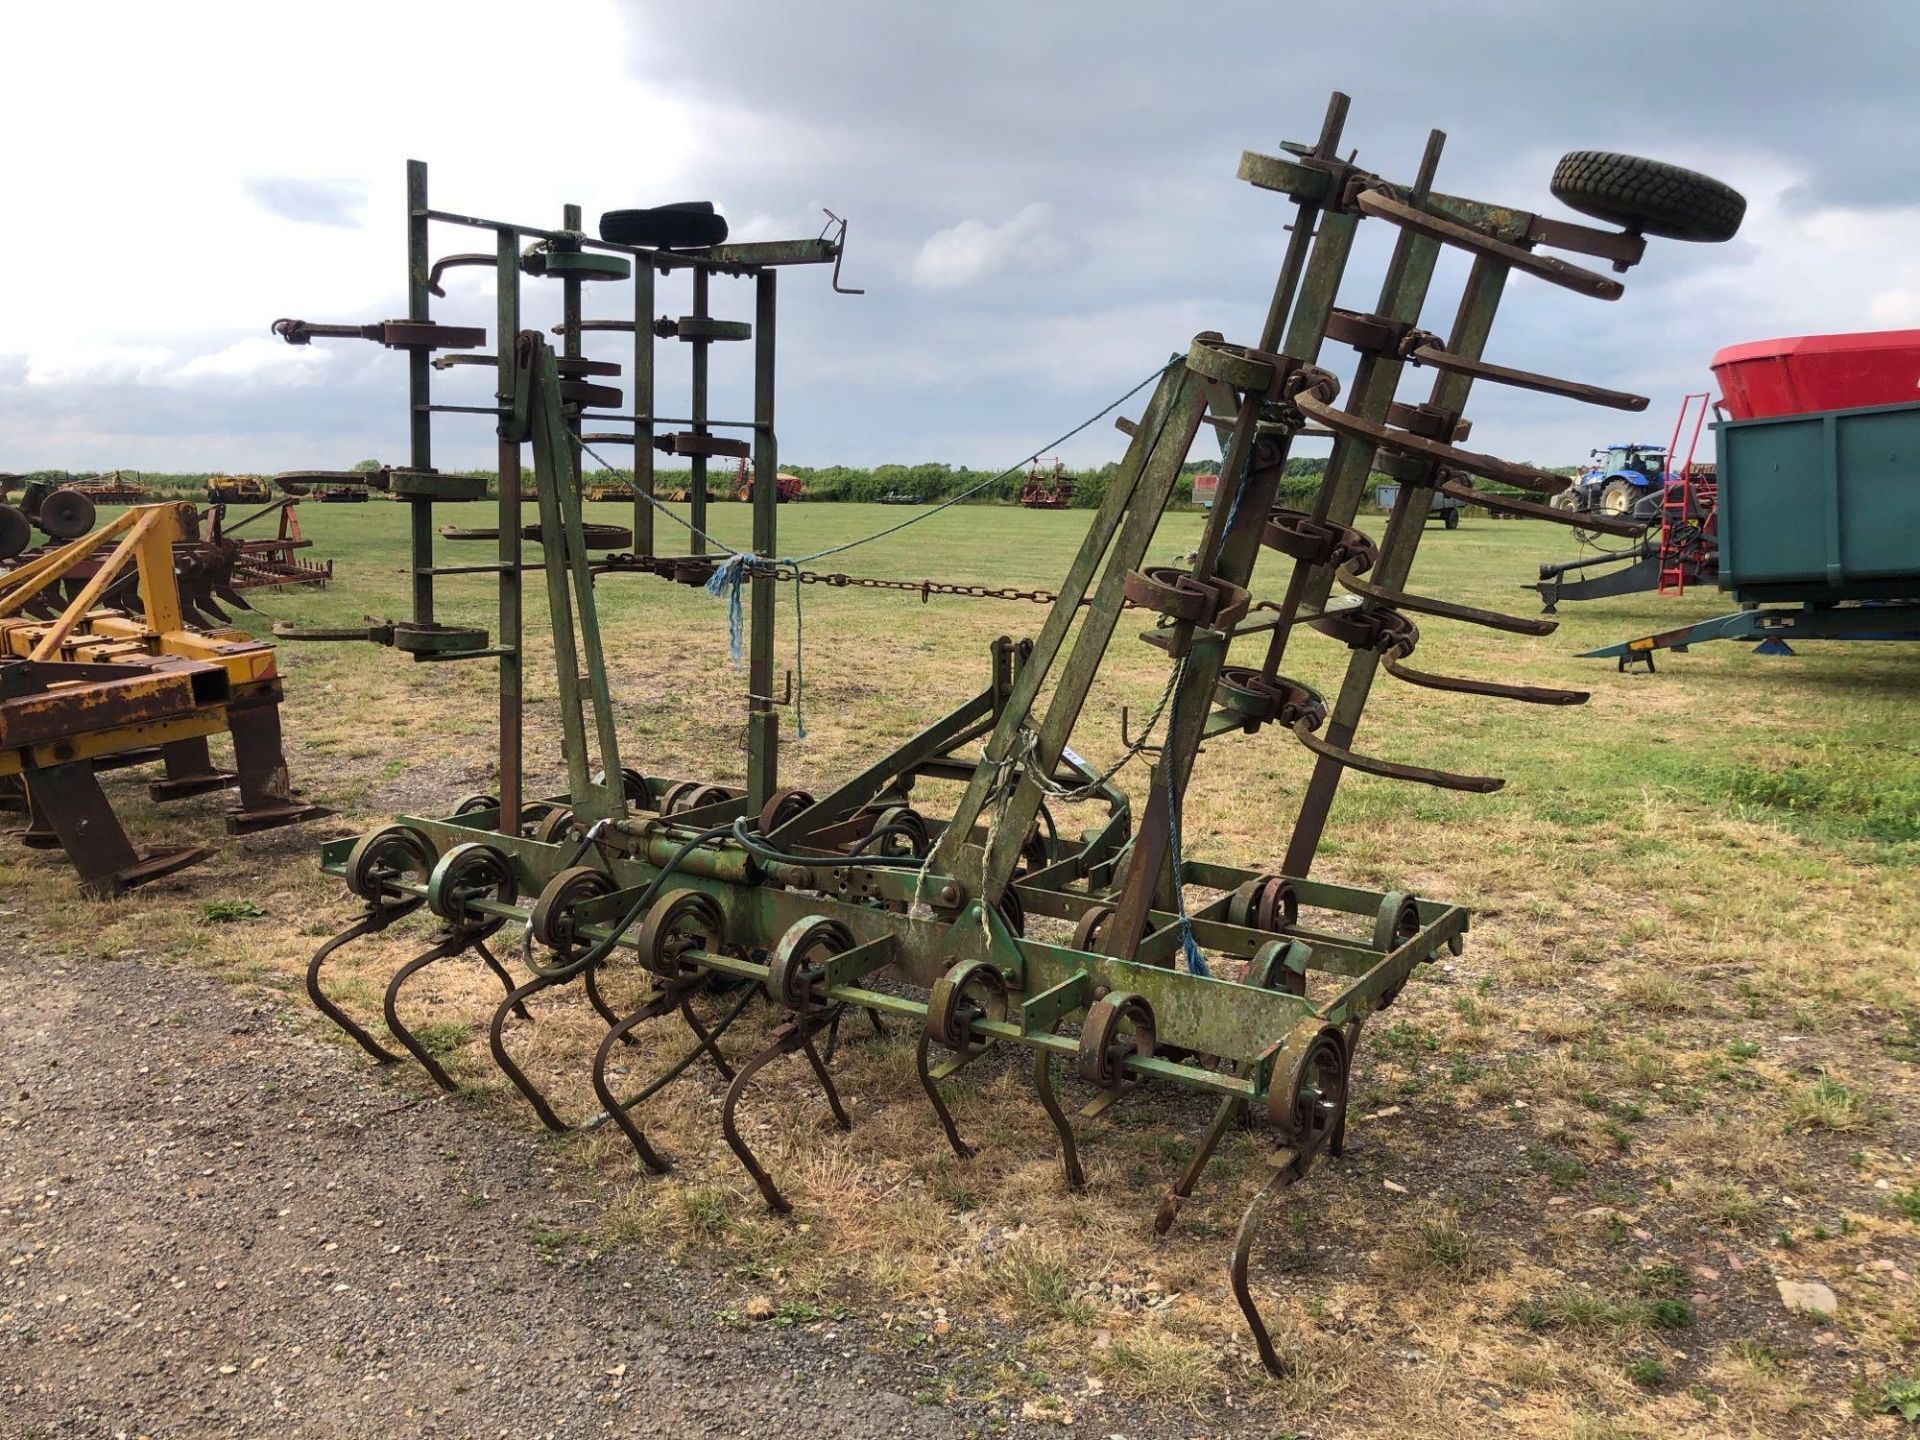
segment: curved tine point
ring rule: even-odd
[[[735,1118],[738,1102],[746,1086],[757,1072],[773,1059],[790,1052],[791,1033],[783,1025],[770,1043],[752,1057],[730,1083],[722,1108],[722,1131],[726,1142],[754,1180],[770,1210],[782,1214],[791,1213],[792,1207],[739,1133]]]
[[[399,1063],[402,1057],[383,1046],[322,992],[319,981],[321,968],[328,957],[354,940],[379,931],[391,922],[377,910],[327,941],[316,951],[307,968],[306,991],[311,1002],[376,1061],[383,1064]]]
[[[1629,412],[1645,411],[1649,403],[1649,397],[1594,386],[1453,355],[1443,347],[1429,344],[1418,347],[1410,357],[1413,363],[1511,386]]]
[[[1365,598],[1397,609],[1475,624],[1504,632],[1535,636],[1551,635],[1557,628],[1557,622],[1517,616],[1406,592],[1375,584],[1362,578],[1349,567],[1341,567],[1333,573],[1342,587]]]
[[[1451,479],[1438,486],[1440,492],[1491,511],[1541,519],[1570,528],[1587,530],[1630,538],[1640,538],[1648,532],[1648,523],[1555,509],[1551,506],[1488,493]]]
[[[383,1014],[389,1031],[421,1065],[440,1088],[449,1093],[456,1093],[459,1087],[436,1058],[400,1020],[397,1009],[397,1000],[401,986],[416,973],[439,961],[457,954],[471,944],[456,932],[448,934],[427,950],[411,959],[396,972],[386,988],[383,1000]]]
[[[1554,284],[1597,299],[1616,300],[1624,293],[1624,286],[1611,278],[1555,257],[1543,256],[1413,206],[1379,190],[1369,188],[1356,197],[1355,203],[1362,212],[1386,220],[1445,243],[1500,262],[1513,269],[1525,271]]]
[[[1297,1155],[1285,1165],[1277,1165],[1250,1203],[1239,1226],[1229,1267],[1230,1288],[1252,1334],[1264,1367],[1274,1376],[1284,1378],[1292,1369],[1275,1351],[1269,1334],[1250,1292],[1248,1274],[1251,1245],[1261,1219],[1273,1195],[1299,1178]]]
[[[566,1134],[573,1128],[558,1116],[543,1094],[525,1075],[507,1053],[503,1033],[505,1020],[510,1012],[532,995],[553,985],[554,981],[541,977],[536,977],[509,993],[496,1009],[489,1026],[489,1048],[495,1062],[515,1087],[532,1106],[544,1126],[553,1133]]]
[[[1180,1209],[1191,1194],[1217,1146],[1234,1120],[1244,1109],[1244,1101],[1234,1097],[1226,1097],[1217,1106],[1214,1117],[1188,1165],[1163,1200],[1155,1216],[1154,1229],[1157,1234],[1166,1234],[1176,1219]]]
[[[1389,674],[1407,683],[1425,688],[1511,700],[1526,703],[1562,706],[1583,704],[1589,701],[1591,692],[1506,684],[1433,674],[1401,665],[1390,656],[1382,663]]]
[[[505,991],[511,993],[515,987],[511,974],[485,943],[484,939],[475,940],[475,947],[489,968],[501,982]],[[533,1023],[533,1015],[521,1003],[514,1012],[517,1018],[529,1024]]]
[[[1051,1071],[1051,1053],[1043,1048],[1035,1052],[1034,1080],[1041,1104],[1061,1140],[1063,1167],[1068,1188],[1076,1191],[1085,1188],[1085,1177],[1078,1154],[1076,1141],[1071,1125],[1060,1106],[1054,1089]]]
[[[799,1043],[816,1076],[821,1084],[837,1124],[844,1131],[852,1129],[851,1120],[843,1106],[836,1087],[819,1053],[813,1045],[811,1031],[803,1024],[799,1032]],[[837,1015],[835,1021],[831,1023],[837,1028]]]
[[[1493,793],[1504,788],[1504,778],[1460,774],[1376,759],[1326,741],[1307,730],[1304,719],[1294,725],[1292,732],[1300,742],[1317,755],[1351,769],[1385,778],[1421,783],[1438,788],[1474,793]]]
[[[643,1132],[613,1092],[607,1080],[606,1069],[609,1057],[615,1045],[629,1038],[632,1029],[649,1017],[647,1006],[643,1006],[611,1027],[597,1047],[591,1069],[593,1087],[604,1112],[621,1130],[633,1147],[641,1164],[654,1174],[666,1173],[671,1166],[648,1142]]]
[[[978,1149],[965,1141],[959,1134],[956,1123],[931,1073],[929,1063],[930,1038],[923,1029],[916,1046],[915,1057],[916,1074],[934,1109],[951,1147],[957,1157],[963,1161],[971,1159],[978,1153]]]
[[[590,1003],[597,1013],[611,1026],[617,1026],[621,1018],[612,1009],[600,991],[596,977],[598,966],[587,966],[584,975],[584,987]],[[624,1042],[630,1045],[636,1043],[630,1033],[623,1032]]]

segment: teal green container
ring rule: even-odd
[[[1920,404],[1906,404],[1717,423],[1719,584],[1745,605],[1770,601],[1807,602],[1920,598]]]

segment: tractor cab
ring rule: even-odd
[[[1639,483],[1656,484],[1660,482],[1666,467],[1666,452],[1664,448],[1638,443],[1610,445],[1606,450],[1593,452],[1602,478],[1621,476],[1628,478],[1639,477]]]

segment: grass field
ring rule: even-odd
[[[1476,798],[1350,775],[1315,873],[1467,904],[1476,917],[1465,956],[1422,977],[1369,1030],[1357,1064],[1351,1151],[1287,1195],[1256,1251],[1255,1285],[1300,1367],[1277,1383],[1261,1373],[1226,1290],[1225,1255],[1267,1144],[1256,1131],[1231,1140],[1169,1238],[1152,1237],[1152,1210],[1208,1118],[1203,1102],[1161,1097],[1125,1104],[1086,1135],[1087,1193],[1063,1189],[1053,1139],[1019,1066],[954,1082],[956,1111],[984,1152],[964,1165],[949,1154],[912,1078],[909,1038],[848,1045],[837,1064],[856,1124],[841,1136],[799,1074],[775,1067],[748,1103],[747,1125],[798,1206],[792,1221],[769,1218],[718,1136],[719,1087],[700,1071],[648,1107],[642,1121],[677,1169],[644,1177],[616,1135],[555,1141],[556,1189],[601,1199],[590,1231],[530,1227],[532,1244],[677,1251],[716,1270],[715,1324],[809,1324],[846,1312],[906,1359],[931,1354],[922,1399],[989,1394],[1064,1419],[1091,1391],[1135,1397],[1201,1434],[1228,1422],[1327,1435],[1845,1435],[1903,1429],[1898,1402],[1920,1404],[1920,973],[1920,737],[1913,720],[1920,654],[1909,644],[1809,645],[1790,660],[1714,645],[1629,676],[1574,652],[1730,608],[1709,591],[1566,605],[1558,634],[1531,640],[1430,620],[1415,664],[1429,670],[1592,689],[1592,703],[1569,710],[1454,698],[1381,680],[1359,742],[1373,754],[1510,778],[1502,793]],[[365,646],[283,646],[292,772],[339,820],[224,845],[212,862],[115,904],[83,909],[58,858],[0,849],[0,886],[52,956],[162,954],[302,1005],[298,978],[312,947],[355,912],[342,888],[314,870],[317,841],[491,787],[492,667],[419,665]],[[989,641],[1038,629],[1039,606],[810,587],[804,599],[806,737],[783,752],[785,783],[825,784],[984,684]],[[727,661],[724,608],[706,594],[638,576],[599,585],[627,762],[649,772],[743,776],[743,685]],[[1056,584],[1087,513],[961,508],[819,568],[1027,587]],[[1210,742],[1186,800],[1188,854],[1277,867],[1310,758],[1284,734]],[[315,555],[337,561],[330,589],[263,595],[260,617],[326,625],[404,610],[405,515],[375,504],[304,507]],[[1518,585],[1572,544],[1558,527],[1480,519],[1427,536],[1413,587],[1529,615],[1538,606]],[[479,967],[453,964],[420,980],[410,1012],[464,1082],[477,1124],[535,1124],[486,1056],[483,1025],[499,991]],[[590,1111],[591,1012],[571,998],[549,1003],[515,1049],[576,1115]],[[1096,761],[1118,754],[1120,706],[1151,707],[1165,662],[1125,626],[1073,744]],[[899,508],[843,504],[782,509],[783,551],[802,555],[899,521]],[[217,798],[158,812],[127,773],[105,781],[139,840],[217,833]],[[335,993],[363,1016],[424,926],[340,966]],[[552,676],[530,682],[530,783],[561,788]],[[1316,635],[1296,642],[1287,669],[1332,692],[1345,652]],[[492,623],[485,580],[445,580],[444,619]],[[1776,1282],[1820,1281],[1838,1298],[1829,1319],[1788,1311]],[[1154,542],[1156,560],[1189,549],[1203,517],[1174,514]],[[718,536],[744,544],[747,507],[715,506]],[[1256,576],[1255,595],[1278,596],[1277,556]],[[626,1082],[660,1063],[641,1049]]]

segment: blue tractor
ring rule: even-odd
[[[1592,462],[1577,475],[1570,486],[1554,502],[1561,507],[1578,513],[1642,519],[1653,523],[1660,518],[1662,493],[1667,485],[1677,482],[1678,476],[1668,469],[1668,447],[1628,441],[1592,451]]]

